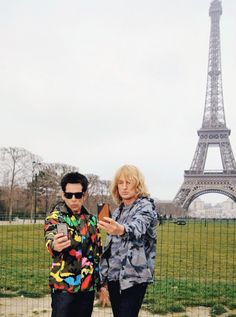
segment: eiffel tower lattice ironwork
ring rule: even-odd
[[[236,165],[229,138],[230,131],[226,126],[224,107],[222,84],[221,58],[220,39],[220,17],[222,14],[222,6],[220,0],[215,0],[210,3],[209,15],[211,19],[211,26],[209,48],[207,83],[204,112],[202,126],[198,131],[199,139],[190,169],[184,172],[184,181],[177,194],[174,199],[174,203],[181,206],[186,210],[193,200],[202,194],[211,193],[219,193],[227,196],[236,202]],[[214,146],[219,148],[222,164],[222,170],[210,171],[205,170],[206,161],[209,147]]]

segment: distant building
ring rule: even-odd
[[[223,219],[228,218],[226,219],[236,218],[236,203],[234,202],[229,198],[221,203],[217,203],[216,205],[212,205],[208,203],[206,203],[199,198],[196,198],[190,206],[188,215],[191,217],[202,218],[216,218]]]

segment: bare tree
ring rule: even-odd
[[[23,148],[15,147],[4,147],[0,148],[0,152],[1,172],[0,174],[2,179],[2,183],[6,186],[7,185],[9,189],[8,200],[8,218],[10,223],[12,220],[12,215],[14,194],[14,190],[16,186],[26,186],[28,180],[30,176],[30,168],[32,165],[32,161],[35,155],[28,151]]]
[[[70,172],[79,171],[78,167],[62,163],[44,163],[40,157],[22,148],[14,147],[5,148],[0,148],[0,186],[4,189],[4,193],[8,192],[8,198],[4,197],[4,202],[8,202],[7,206],[8,214],[8,218],[10,222],[12,221],[13,211],[19,208],[24,215],[29,214],[32,222],[33,216],[36,223],[36,217],[44,214],[50,210],[52,206],[58,202],[60,198],[60,186],[61,178],[66,174]],[[112,202],[109,190],[110,182],[106,180],[100,180],[98,175],[91,174],[86,174],[89,181],[89,189],[88,187],[89,197],[86,206],[90,211],[94,211],[96,213],[98,203],[105,202],[112,204]]]
[[[41,201],[41,209],[47,212],[60,198],[60,186],[61,178],[66,174],[70,172],[78,171],[78,167],[62,163],[44,163],[40,165],[40,169],[36,179],[37,179],[37,186],[39,197]]]
[[[86,177],[88,178],[89,184],[88,190],[89,196],[88,201],[87,199],[86,207],[91,211],[95,213],[97,212],[97,208],[98,204],[106,202],[113,207],[114,205],[111,198],[110,191],[110,181],[106,180],[100,180],[99,176],[98,176],[94,174],[87,174]]]

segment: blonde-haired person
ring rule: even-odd
[[[155,209],[154,201],[149,197],[143,176],[137,167],[130,165],[124,165],[117,170],[111,186],[112,195],[114,200],[119,206],[112,215],[112,218],[104,217],[104,220],[98,223],[99,228],[103,229],[108,233],[104,250],[100,264],[100,270],[103,283],[108,285],[108,289],[114,317],[137,317],[142,304],[148,283],[153,282],[154,263],[156,251],[156,239],[157,213]]]

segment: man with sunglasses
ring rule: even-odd
[[[72,172],[65,175],[61,181],[61,196],[63,201],[57,204],[46,218],[45,223],[45,236],[46,246],[52,258],[52,265],[49,277],[49,285],[51,289],[52,305],[52,313],[51,317],[91,317],[92,314],[95,290],[99,290],[99,298],[103,305],[108,304],[108,293],[105,287],[100,284],[99,269],[99,262],[102,250],[101,243],[101,237],[97,225],[97,221],[96,217],[88,212],[83,205],[87,197],[88,180],[85,176],[77,172]]]

